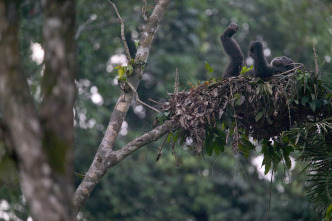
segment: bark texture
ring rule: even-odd
[[[76,45],[74,37],[75,35],[75,0],[60,1],[44,0],[42,3],[44,14],[43,37],[43,47],[45,51],[45,59],[44,57],[45,68],[41,86],[42,90],[42,101],[40,109],[40,118],[41,124],[44,134],[42,141],[43,147],[48,157],[48,161],[52,170],[52,176],[55,180],[55,184],[60,191],[57,196],[60,205],[67,215],[66,219],[70,220],[74,217],[72,199],[74,191],[73,184],[73,176],[74,172],[73,163],[73,136],[74,132],[73,125],[73,108],[76,97],[76,87],[74,82],[76,70]]]
[[[111,166],[113,166],[123,159],[128,155],[140,147],[155,140],[167,132],[172,127],[169,123],[157,128],[149,133],[156,134],[152,136],[143,137],[147,135],[145,135],[133,141],[118,151],[113,150],[113,146],[124,119],[130,106],[130,104],[133,98],[133,92],[131,91],[127,93],[122,92],[113,111],[110,121],[104,136],[91,165],[83,180],[77,189],[74,196],[74,203],[76,208],[76,212],[78,212],[85,202],[99,181]],[[146,23],[141,34],[140,44],[135,57],[135,64],[133,75],[128,80],[131,85],[136,89],[140,81],[143,72],[144,66],[148,59],[152,41],[158,28],[160,21],[166,10],[170,0],[159,0],[155,6],[153,11]],[[140,140],[144,138],[147,142]],[[157,134],[155,130],[159,131]]]
[[[66,164],[71,160],[72,137],[72,106],[74,98],[73,70],[74,62],[72,43],[73,43],[73,30],[69,32],[65,29],[73,29],[74,16],[73,12],[74,1],[44,1],[47,7],[52,7],[54,14],[46,13],[45,18],[46,26],[50,25],[54,28],[66,19],[61,25],[61,32],[52,37],[53,30],[48,30],[49,26],[45,28],[53,46],[46,47],[46,54],[51,57],[46,58],[46,69],[49,74],[45,74],[44,78],[48,78],[44,84],[48,89],[48,82],[53,86],[49,93],[44,93],[44,102],[41,109],[42,124],[35,108],[21,64],[19,45],[19,10],[19,1],[15,0],[0,1],[0,91],[1,107],[12,138],[15,151],[18,155],[20,182],[24,194],[28,202],[33,219],[37,221],[46,221],[75,220],[72,209],[72,188],[69,174],[72,174],[72,170],[66,170],[70,167]],[[50,156],[52,151],[57,155],[58,148],[58,144],[62,145],[64,156],[63,166],[55,167],[51,164]],[[47,140],[50,133],[53,140]],[[62,64],[59,60],[68,62]],[[61,33],[67,33],[64,37]],[[47,147],[50,151],[46,152]]]

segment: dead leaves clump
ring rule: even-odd
[[[225,129],[232,133],[234,131],[244,131],[257,138],[266,138],[276,136],[283,131],[288,129],[292,126],[301,122],[312,112],[310,108],[300,107],[293,102],[297,96],[297,82],[295,73],[287,76],[274,76],[268,81],[238,77],[231,78],[211,83],[206,82],[203,84],[193,87],[187,92],[180,92],[172,94],[170,99],[163,104],[163,111],[168,113],[170,119],[176,128],[180,128],[181,136],[192,139],[197,153],[201,152],[206,136],[206,130],[210,127],[214,128],[221,123]]]

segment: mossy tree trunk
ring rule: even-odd
[[[73,107],[75,96],[74,74],[76,65],[75,58],[75,47],[74,36],[75,16],[73,12],[75,4],[73,0],[63,1],[55,1],[47,0],[43,2],[45,11],[44,31],[45,65],[45,72],[43,78],[43,100],[39,114],[36,109],[30,93],[28,84],[23,72],[20,55],[19,36],[19,11],[20,1],[6,0],[0,2],[0,84],[0,90],[1,108],[12,138],[15,151],[18,156],[18,162],[21,188],[28,202],[33,219],[42,221],[65,220],[76,220],[72,208],[72,201],[73,189],[72,184],[73,168],[72,164],[73,130]]]

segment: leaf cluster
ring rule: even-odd
[[[331,90],[312,73],[297,71],[286,76],[276,75],[267,81],[259,79],[253,79],[240,76],[235,78],[206,81],[202,84],[193,86],[189,91],[172,94],[170,99],[163,104],[163,113],[164,119],[172,120],[177,131],[171,135],[174,143],[179,140],[181,144],[191,145],[197,154],[204,151],[209,155],[222,153],[228,143],[233,146],[232,150],[242,152],[245,157],[249,156],[251,151],[256,147],[250,142],[249,137],[255,137],[261,144],[264,157],[262,164],[265,168],[265,175],[271,170],[276,171],[281,161],[287,169],[291,168],[290,154],[296,150],[300,152],[301,159],[309,162],[309,170],[307,190],[310,200],[320,213],[325,211],[331,203],[332,181],[332,158],[331,154],[332,138]]]
[[[226,145],[232,143],[234,150],[241,150],[247,157],[254,148],[249,141],[249,135],[262,141],[264,154],[266,158],[263,163],[269,171],[273,163],[274,170],[280,161],[284,159],[288,168],[290,167],[289,153],[294,149],[280,141],[279,136],[282,132],[308,121],[316,121],[331,116],[331,97],[327,88],[323,86],[322,82],[309,73],[299,71],[286,76],[280,75],[274,76],[268,81],[243,77],[237,77],[226,79],[206,81],[202,84],[193,87],[188,91],[171,94],[171,98],[163,104],[163,113],[167,115],[167,119],[172,120],[176,128],[180,130],[179,136],[185,141],[190,138],[197,153],[201,153],[204,148],[210,156],[214,152],[218,154],[223,151]],[[274,138],[272,144],[269,138]]]
[[[331,150],[332,146],[332,117],[328,118],[318,122],[308,122],[299,127],[295,127],[288,131],[283,133],[281,137],[284,144],[289,144],[295,147],[299,150],[301,160],[308,162],[308,172],[306,188],[310,203],[315,206],[316,210],[320,213],[324,213],[332,202],[332,154]]]

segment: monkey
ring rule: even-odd
[[[278,57],[272,60],[271,65],[268,64],[264,55],[263,50],[263,46],[261,42],[257,41],[255,41],[250,45],[249,50],[249,56],[253,58],[254,60],[254,71],[248,74],[250,77],[253,73],[254,77],[266,78],[270,77],[274,74],[282,73],[292,69],[295,66],[293,65],[294,61],[293,60],[285,56],[281,57]]]
[[[281,73],[290,70],[294,68],[294,62],[292,59],[285,56],[277,57],[272,60],[270,66],[267,62],[265,57],[263,53],[263,47],[260,42],[256,41],[251,44],[249,48],[249,56],[254,59],[254,69],[247,72],[242,76],[259,77],[263,78],[270,77],[274,74]],[[231,23],[224,31],[220,37],[220,39],[225,51],[229,58],[229,62],[223,74],[223,78],[227,78],[232,77],[239,76],[242,69],[244,57],[242,51],[237,43],[232,37],[238,30],[239,26],[235,23]]]
[[[238,30],[239,26],[235,23],[231,23],[224,31],[221,35],[220,39],[225,51],[229,58],[229,62],[223,74],[223,78],[227,78],[237,76],[239,75],[242,69],[244,56],[243,55],[239,46],[235,40],[231,38]]]
[[[277,57],[273,58],[273,59],[270,64],[271,65],[275,67],[283,66],[284,67],[288,70],[290,70],[294,68],[295,67],[294,63],[295,64],[293,60],[292,59],[285,56],[281,56],[283,57]]]

